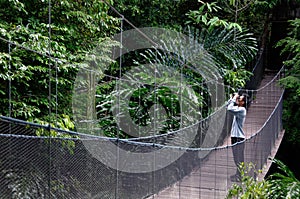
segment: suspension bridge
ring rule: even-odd
[[[0,198],[7,198],[112,198],[166,198],[170,199],[207,198],[224,198],[233,183],[229,177],[237,171],[233,160],[232,149],[239,145],[231,145],[229,135],[231,123],[230,117],[226,118],[223,131],[214,146],[208,147],[203,147],[196,145],[189,147],[181,147],[181,142],[185,141],[185,136],[179,136],[174,143],[174,137],[169,134],[143,138],[131,139],[120,139],[89,135],[55,128],[50,125],[42,125],[19,120],[10,117],[0,116],[0,147],[1,151],[0,166]],[[263,179],[271,163],[269,159],[274,157],[279,146],[284,133],[281,122],[283,89],[279,86],[278,81],[282,76],[284,72],[282,68],[280,71],[264,71],[261,81],[253,80],[258,85],[257,89],[241,89],[249,94],[251,104],[248,110],[244,128],[246,133],[245,150],[245,163],[253,163],[256,170],[262,170],[262,173],[251,173],[253,177],[258,180]],[[146,153],[153,152],[151,161],[143,160],[138,161],[145,168],[150,168],[148,172],[132,172],[121,169],[131,166],[132,171],[140,165],[133,165],[120,154],[120,149],[132,153]],[[218,120],[218,115],[213,113],[205,119],[200,121],[195,125],[199,134],[203,135],[208,132],[209,125]],[[264,68],[262,64],[262,55],[254,67],[261,72]],[[95,154],[102,151],[105,160],[114,163],[109,165]],[[105,150],[107,145],[111,143],[117,147],[116,151]],[[69,135],[67,138],[48,136],[51,133]],[[161,166],[163,157],[165,161],[172,160],[169,164]],[[189,133],[185,129],[176,133]],[[226,105],[220,109],[226,112]],[[202,138],[196,136],[196,140]],[[35,136],[39,134],[45,136]]]
[[[233,183],[229,177],[235,173],[236,169],[233,159],[232,150],[240,144],[231,145],[230,138],[230,130],[232,119],[227,115],[224,121],[221,133],[209,135],[213,123],[218,122],[220,114],[214,113],[183,130],[161,135],[156,135],[131,139],[110,138],[63,130],[50,125],[43,125],[16,119],[9,116],[0,116],[0,198],[42,198],[107,199],[111,198],[130,199],[179,199],[224,198]],[[246,135],[244,155],[246,163],[253,163],[256,170],[262,170],[261,173],[250,173],[255,179],[260,180],[264,178],[271,163],[269,159],[274,157],[284,134],[282,126],[282,107],[283,89],[279,86],[278,81],[284,73],[284,69],[277,71],[269,71],[264,69],[264,51],[260,54],[253,71],[254,75],[247,88],[240,90],[250,95],[250,103],[244,127]],[[143,157],[137,161],[140,165],[133,164],[125,157],[119,154],[123,151],[128,154],[151,154],[150,160]],[[186,147],[187,136],[192,130],[197,132],[194,140]],[[202,146],[208,136],[214,141],[212,145]],[[226,107],[225,105],[215,112],[226,114]],[[116,146],[114,151],[106,150],[110,145]],[[13,46],[15,43],[1,39]],[[137,167],[145,169],[142,171],[136,171]],[[24,48],[31,53],[36,53],[31,50]],[[49,55],[42,54],[50,59]],[[64,135],[63,137],[52,135]],[[97,155],[101,152],[102,156]]]

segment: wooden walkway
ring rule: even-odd
[[[190,174],[179,181],[156,194],[147,198],[149,199],[211,199],[221,199],[225,198],[228,190],[233,184],[228,176],[233,175],[236,170],[233,161],[232,151],[228,149],[229,150],[216,150],[212,151],[198,169],[194,170]],[[276,83],[274,82],[271,89],[262,92],[258,92],[255,96],[255,99],[248,110],[244,128],[247,138],[259,131],[267,120],[274,109],[283,91],[282,89],[275,85]],[[274,157],[281,142],[284,132],[281,132],[276,140],[270,156]],[[269,75],[267,72],[261,83],[261,87],[264,86],[274,78],[274,74],[270,73]],[[271,163],[269,161],[265,163],[263,173],[257,179],[262,179],[267,172]],[[230,137],[227,137],[224,141],[223,146],[230,145]],[[247,159],[247,153],[245,153],[245,159]]]

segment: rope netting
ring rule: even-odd
[[[97,57],[102,50],[101,45],[80,67],[75,84],[73,106],[77,132],[67,131],[49,125],[41,125],[11,118],[11,92],[14,82],[9,77],[8,116],[0,116],[0,146],[1,150],[0,163],[0,198],[129,198],[223,198],[232,184],[230,177],[237,169],[233,159],[232,151],[243,144],[245,162],[254,164],[257,170],[265,167],[282,129],[281,119],[283,90],[279,87],[278,82],[284,72],[282,68],[278,73],[264,72],[264,51],[260,53],[253,71],[254,75],[248,83],[247,89],[240,89],[239,93],[248,93],[250,104],[244,128],[246,135],[245,142],[232,145],[229,140],[232,118],[226,113],[226,102],[234,89],[222,82],[213,60],[199,44],[192,39],[173,32],[158,32],[162,29],[138,29],[121,15],[121,31],[124,21],[135,28],[136,32],[122,32],[115,37],[122,47],[114,46],[112,60],[119,59],[119,70],[113,71],[107,68],[108,62],[104,60],[104,66],[88,65],[94,61],[91,57]],[[1,37],[1,42],[8,44],[8,53],[21,49],[26,51],[29,56],[41,56],[49,60],[49,101],[54,107],[49,106],[49,116],[55,108],[56,115],[59,101],[57,97],[59,76],[58,69],[64,65],[69,64],[51,56],[51,45],[46,53],[38,52]],[[153,49],[142,53],[151,60],[148,65],[139,64],[136,68],[123,68],[122,64],[126,58],[121,55],[144,48]],[[174,105],[182,108],[167,113],[174,118],[171,122],[165,118],[166,112],[159,105],[161,91]],[[144,99],[140,96],[147,96],[151,99],[146,102],[154,106],[149,115],[133,106],[128,110],[129,102],[136,101],[135,107],[143,107]],[[51,5],[49,5],[49,24],[51,23]],[[111,131],[115,132],[115,139],[108,136]],[[174,43],[174,38],[179,38],[180,45]],[[51,41],[51,30],[49,25],[49,36]],[[167,67],[162,67],[167,63],[173,63]],[[104,126],[109,120],[114,122]],[[101,87],[103,92],[96,93]],[[133,114],[124,114],[131,110]],[[200,64],[202,68],[193,67]],[[132,122],[131,117],[138,118]],[[257,177],[255,172],[249,174]],[[109,111],[106,104],[110,104]],[[13,70],[9,65],[9,70]]]
[[[172,194],[179,198],[192,195],[196,198],[209,197],[218,198],[224,196],[232,183],[229,178],[236,170],[232,155],[232,149],[238,145],[233,146],[226,139],[229,135],[231,122],[229,118],[225,124],[228,129],[223,132],[224,143],[219,142],[217,147],[204,148],[193,146],[193,148],[179,147],[185,139],[184,134],[177,139],[177,147],[168,145],[172,136],[162,135],[157,138],[141,138],[140,140],[116,139],[80,134],[76,132],[69,132],[47,126],[39,125],[18,120],[7,117],[1,117],[0,127],[1,131],[1,188],[1,198],[142,198],[156,193],[177,182]],[[246,119],[245,129],[247,138],[245,142],[245,162],[251,162],[256,165],[256,169],[262,169],[271,153],[277,138],[282,130],[281,118],[282,106],[282,91],[276,83],[281,73],[279,73],[272,79],[265,79],[271,82],[260,89],[254,91],[253,100]],[[141,165],[132,164],[126,157],[118,156],[116,151],[104,151],[104,159],[94,154],[107,149],[110,142],[119,147],[115,150],[121,149],[131,153],[151,154],[150,161],[141,159],[142,168],[150,172],[142,172],[136,171]],[[46,135],[50,130],[62,134],[69,134],[70,138],[59,138],[35,135],[40,134]],[[199,134],[203,135],[207,130],[207,119],[196,124]],[[121,171],[125,167],[133,172]],[[188,129],[181,132],[189,133]],[[185,176],[195,176],[190,179]],[[214,120],[211,115],[210,122]],[[164,165],[169,160],[170,164]],[[262,102],[267,101],[268,105]],[[102,162],[104,160],[111,163]],[[113,161],[116,165],[111,165]]]
[[[232,183],[230,177],[236,170],[232,155],[232,149],[240,145],[232,146],[228,138],[232,120],[226,113],[226,101],[206,117],[202,118],[199,115],[199,121],[172,132],[152,134],[153,130],[146,136],[125,139],[104,137],[100,134],[91,133],[87,134],[87,130],[95,133],[98,129],[93,125],[88,129],[80,133],[60,130],[49,125],[40,125],[2,116],[0,124],[1,134],[1,177],[0,188],[1,198],[144,198],[148,196],[154,198],[163,198],[164,189],[172,185],[171,194],[178,198],[192,197],[197,198],[211,197],[216,198],[223,198]],[[245,162],[251,162],[256,165],[256,169],[263,169],[273,149],[276,140],[282,130],[281,118],[282,108],[282,90],[278,85],[278,81],[283,73],[283,69],[276,74],[265,73],[261,83],[255,78],[255,85],[263,85],[256,90],[242,89],[238,92],[247,92],[250,97],[250,104],[244,128],[247,138],[243,144],[245,148]],[[259,56],[256,68],[263,68],[263,56]],[[215,130],[215,124],[219,124],[222,120],[220,133]],[[66,138],[57,137],[60,135],[70,135]],[[229,97],[229,89],[225,97]]]

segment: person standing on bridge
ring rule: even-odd
[[[235,146],[232,147],[233,153],[234,161],[237,168],[236,174],[230,177],[232,181],[239,181],[241,177],[239,169],[239,165],[243,162],[244,162],[244,148],[245,134],[243,130],[243,126],[245,121],[247,110],[246,112],[246,108],[247,96],[244,94],[240,96],[239,94],[235,93],[232,97],[228,102],[227,111],[232,114],[233,114],[233,120],[231,130],[231,144]]]

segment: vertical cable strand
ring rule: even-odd
[[[55,62],[55,83],[56,81],[55,88],[55,124],[57,128],[58,126],[58,119],[57,121],[58,115],[58,68],[57,66],[58,60],[56,57]]]
[[[49,91],[48,95],[49,111],[49,148],[49,177],[48,186],[49,190],[48,195],[49,193],[49,199],[51,198],[51,161],[51,140],[51,75],[52,77],[51,68],[51,0],[48,0],[48,38],[49,36],[48,45],[48,61],[49,79]]]
[[[117,91],[120,92],[120,86],[119,86],[121,80],[122,72],[122,59],[123,37],[123,26],[124,16],[121,16],[120,25],[120,38],[119,63],[119,84],[118,83],[117,86]],[[118,145],[117,149],[116,168],[116,184],[115,197],[118,198],[119,180],[119,165],[120,145],[119,147],[120,143],[119,141],[120,135],[120,130],[118,127],[117,132],[117,145]],[[120,113],[120,94],[119,92],[118,99],[118,111],[116,112]]]
[[[9,60],[8,66],[9,64],[9,78],[8,76],[9,82],[8,91],[9,97],[8,95],[9,99],[9,108],[8,112],[9,110],[8,116],[11,117],[12,106],[11,103],[12,99],[11,92],[11,85],[12,87],[11,80],[11,74],[12,76],[11,69],[11,44],[9,40],[8,46]]]

